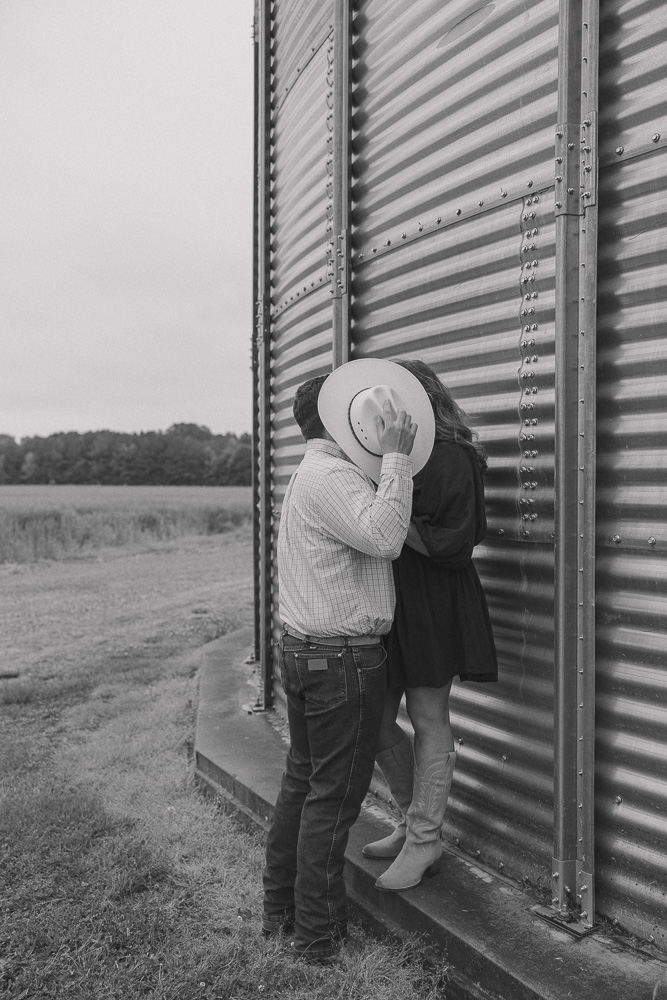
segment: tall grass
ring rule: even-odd
[[[174,488],[146,487],[73,487],[15,488],[5,487],[0,490],[0,563],[26,563],[46,559],[66,559],[107,547],[133,546],[152,541],[162,541],[182,536],[220,534],[249,521],[252,515],[250,490],[246,488],[186,488],[180,491]]]

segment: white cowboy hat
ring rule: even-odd
[[[382,462],[375,423],[375,415],[382,415],[384,401],[389,397],[396,411],[404,409],[418,428],[411,454],[413,475],[423,468],[431,454],[435,433],[434,413],[428,395],[418,379],[406,369],[392,361],[370,358],[351,361],[335,369],[322,384],[318,399],[319,414],[325,428],[353,463],[375,482],[379,482]]]

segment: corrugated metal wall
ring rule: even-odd
[[[353,4],[350,282],[351,356],[420,357],[435,367],[469,415],[490,453],[487,489],[489,536],[475,556],[489,601],[501,665],[500,685],[457,685],[452,721],[461,742],[448,829],[463,849],[543,889],[550,885],[553,844],[554,638],[554,344],[555,314],[554,128],[557,118],[559,0],[510,0],[482,5],[474,0],[358,0]],[[664,945],[667,770],[666,628],[667,464],[667,88],[667,7],[659,0],[604,0],[601,21],[598,343],[596,871],[598,910]],[[291,415],[293,392],[303,380],[332,368],[332,295],[327,266],[332,238],[332,119],[333,1],[262,0],[271,22],[270,221],[270,441],[271,545],[286,484],[304,449]],[[277,625],[275,563],[267,570],[275,633]]]
[[[271,72],[271,253],[270,276],[272,460],[271,469],[271,491],[273,514],[272,548],[274,552],[280,507],[289,478],[303,456],[304,444],[291,412],[295,389],[306,379],[332,370],[331,320],[332,308],[326,249],[330,235],[327,229],[331,199],[330,160],[331,112],[328,82],[333,55],[332,2],[304,5],[294,0],[274,3]],[[272,559],[273,595],[277,596],[276,559]],[[274,634],[278,628],[278,608],[274,600]],[[280,683],[275,685],[275,693],[282,698]]]
[[[358,5],[353,74],[353,356],[418,357],[433,366],[471,418],[490,454],[487,488],[489,535],[476,560],[488,597],[499,652],[500,685],[454,685],[452,721],[460,745],[447,824],[462,848],[515,875],[546,886],[550,881],[552,844],[554,261],[553,188],[553,139],[557,102],[558,3],[553,0],[488,5],[484,19],[459,23],[471,5],[427,0],[410,5],[369,0]]]
[[[665,946],[667,942],[667,602],[667,164],[667,6],[659,2],[608,0],[601,8],[599,255],[598,327],[597,622],[596,814],[598,897],[600,910]]]

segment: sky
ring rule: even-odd
[[[198,423],[217,433],[251,431],[253,108],[253,0],[1,0],[0,15],[0,432],[17,437],[108,428],[121,431],[163,430],[177,422]]]

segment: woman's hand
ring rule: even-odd
[[[413,521],[411,521],[409,527],[407,536],[405,542],[405,544],[421,554],[429,557],[429,553]]]

